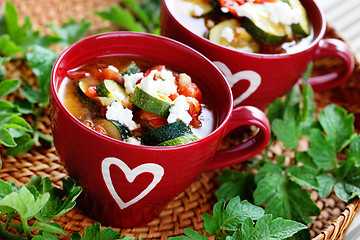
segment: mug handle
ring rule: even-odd
[[[340,57],[345,63],[345,69],[342,71],[336,71],[323,75],[314,77],[310,77],[307,82],[307,83],[311,85],[314,91],[324,91],[329,90],[333,88],[342,84],[349,78],[353,71],[355,63],[354,57],[351,50],[348,45],[344,42],[340,40],[336,39],[323,39],[319,41],[319,46],[314,55],[313,60],[314,61],[325,57],[334,56]],[[301,85],[302,81],[301,78],[298,83]]]
[[[255,136],[244,142],[234,147],[216,152],[214,156],[205,170],[206,171],[215,170],[213,169],[221,168],[242,162],[254,156],[261,151],[266,147],[270,139],[271,131],[270,124],[264,112],[259,109],[255,107],[249,106],[239,106],[234,109],[230,118],[224,134],[224,136],[234,129],[241,126],[252,125],[258,126],[260,130]]]

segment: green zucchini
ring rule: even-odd
[[[144,110],[165,118],[168,117],[169,113],[169,109],[174,105],[169,102],[165,101],[151,95],[142,90],[137,84],[135,87],[134,93],[130,96],[130,101],[138,107]]]
[[[93,104],[97,104],[97,102],[93,100],[93,99],[86,95],[86,92],[88,88],[90,85],[88,84],[84,81],[79,81],[78,84],[79,93],[80,99],[84,101],[85,102]]]
[[[127,75],[129,75],[141,72],[141,70],[136,64],[133,60],[131,63],[125,71],[121,73],[122,76]]]
[[[220,45],[233,48],[240,50],[251,52],[259,52],[260,46],[258,42],[243,28],[238,20],[234,19],[229,19],[221,22],[212,27],[209,32],[209,40]],[[234,34],[234,39],[230,42],[225,38],[221,36],[225,28],[231,28]]]
[[[172,139],[168,140],[157,145],[158,146],[174,146],[186,144],[197,140],[199,139],[196,135],[192,134],[188,134]]]
[[[127,126],[115,120],[100,119],[95,122],[101,124],[102,126],[106,131],[108,136],[122,141],[126,140],[131,136],[132,136],[131,132]]]
[[[141,136],[141,140],[142,144],[151,146],[155,146],[167,141],[189,134],[193,134],[189,126],[187,126],[184,122],[180,121],[177,121],[160,127],[150,131]]]
[[[104,97],[96,97],[95,99],[103,106],[110,106],[114,100],[114,98]]]
[[[310,33],[310,23],[308,18],[307,13],[305,9],[299,0],[283,0],[286,2],[290,5],[292,9],[299,9],[301,13],[300,19],[299,23],[293,24],[291,26],[292,30],[294,34],[303,35],[304,35],[308,36]]]
[[[193,6],[191,10],[190,11],[190,15],[193,17],[201,17],[206,15],[213,11],[213,8],[211,4],[211,1],[207,0],[185,0],[188,2],[192,3]],[[198,9],[195,9],[196,8]]]
[[[286,39],[287,35],[287,31],[285,25],[278,23],[276,24],[270,21],[267,17],[263,17],[259,14],[259,18],[255,20],[244,17],[241,18],[240,21],[242,25],[247,31],[250,35],[259,41],[267,45],[278,45],[280,44]],[[260,4],[255,4],[258,5],[262,5]]]
[[[117,100],[118,101],[120,101],[126,98],[126,96],[125,89],[113,80],[109,80],[105,79],[104,81],[100,82],[96,85],[96,90],[99,97],[104,97],[113,98]]]

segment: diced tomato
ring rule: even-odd
[[[166,69],[165,65],[159,65],[155,66],[145,71],[144,76],[145,77],[146,77],[152,72],[150,71],[156,70],[160,71],[159,72],[165,69]]]
[[[92,98],[98,97],[98,95],[96,91],[96,86],[89,86],[87,90],[86,89],[85,93],[88,97],[94,99]]]
[[[276,2],[280,0],[256,0],[252,1],[246,0],[218,0],[221,6],[228,9],[230,13],[238,17],[235,7],[235,3],[238,5],[242,5],[248,2],[252,2],[256,4],[262,4],[266,2]]]
[[[167,119],[159,116],[157,115],[144,110],[141,110],[140,113],[140,119],[150,124],[153,128],[157,128],[162,126],[168,124]]]
[[[97,124],[93,127],[93,131],[94,130],[101,134],[106,135],[107,135],[107,132],[102,125],[98,124]]]
[[[192,118],[192,120],[189,124],[196,128],[202,127],[201,126],[201,122],[198,118],[199,115],[201,111],[201,106],[200,104],[195,98],[187,97],[186,100],[189,105],[189,109],[188,112]]]
[[[121,100],[121,102],[124,107],[129,109],[132,110],[132,106],[131,103],[130,103],[126,100]]]
[[[102,106],[100,110],[100,113],[103,118],[106,118],[107,107],[106,106]]]
[[[66,76],[71,80],[79,80],[86,77],[86,72],[84,71],[68,71]]]
[[[179,95],[178,93],[173,93],[175,94],[170,94],[169,97],[173,102]]]
[[[111,80],[113,80],[122,86],[124,85],[124,79],[121,74],[113,70],[108,68],[105,68],[101,70],[101,75],[100,80],[102,81],[106,79]]]
[[[184,95],[186,97],[191,97],[196,99],[200,102],[202,102],[202,93],[198,86],[194,83],[188,83],[181,87],[178,92],[180,95]]]

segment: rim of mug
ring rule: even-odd
[[[232,53],[238,53],[249,56],[254,57],[264,58],[271,59],[276,58],[280,58],[299,54],[303,52],[306,52],[315,47],[323,37],[325,35],[326,27],[326,19],[323,11],[314,0],[308,0],[316,7],[312,9],[318,12],[318,14],[321,18],[321,27],[319,32],[316,37],[312,40],[310,45],[302,50],[290,53],[265,54],[263,53],[253,53],[243,52],[231,49],[221,45],[213,42],[206,38],[198,35],[194,33],[184,26],[171,12],[167,4],[167,0],[162,0],[162,6],[165,7],[169,15],[182,29],[188,33],[194,38],[199,41],[204,41],[212,47],[215,48],[231,52]]]
[[[146,33],[126,31],[120,31],[118,32],[110,32],[93,35],[82,39],[72,44],[61,53],[54,63],[51,74],[50,85],[50,93],[53,97],[52,101],[55,101],[62,112],[66,114],[67,118],[70,118],[73,123],[85,131],[96,136],[104,141],[115,143],[126,146],[130,148],[141,148],[147,150],[165,151],[182,149],[191,147],[198,144],[200,142],[206,141],[222,129],[223,129],[230,118],[233,110],[233,98],[231,89],[223,73],[208,59],[204,55],[192,48],[182,43],[172,39],[162,36]],[[102,37],[114,36],[118,35],[123,37],[127,36],[134,37],[140,37],[155,38],[161,41],[167,41],[172,44],[177,45],[193,53],[198,55],[202,58],[218,72],[222,78],[223,85],[226,85],[228,96],[230,103],[227,113],[223,119],[210,134],[205,137],[189,143],[175,146],[167,146],[165,147],[157,146],[137,145],[121,141],[105,135],[103,135],[87,127],[72,115],[60,99],[59,94],[59,84],[56,77],[59,66],[63,59],[75,48],[82,45],[84,42],[91,41],[95,38]]]

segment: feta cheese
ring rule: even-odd
[[[117,68],[111,65],[109,65],[108,68],[109,69],[114,71],[118,73],[119,71]]]
[[[172,123],[178,120],[180,120],[184,122],[185,124],[189,125],[192,119],[192,118],[188,112],[189,108],[189,105],[186,100],[185,96],[181,95],[180,96],[176,98],[174,102],[176,104],[175,105],[171,107],[169,111],[170,113],[167,119],[168,123]]]
[[[228,26],[224,28],[221,32],[220,37],[225,38],[230,44],[234,39],[235,35],[233,29],[230,27]]]
[[[300,21],[301,14],[301,10],[299,9],[294,9],[288,4],[284,2],[280,1],[279,2],[271,3],[264,3],[264,5],[269,14],[269,17],[270,21],[276,23],[274,24],[281,23],[285,25],[289,25],[297,23]]]
[[[114,101],[111,105],[107,107],[106,118],[106,119],[111,120],[115,120],[125,125],[131,130],[133,130],[139,128],[140,126],[132,120],[133,116],[132,112],[130,109],[124,108],[120,101]]]
[[[136,145],[141,145],[141,141],[140,141],[137,139],[133,137],[129,137],[127,140],[127,144],[128,143]]]
[[[141,83],[141,87],[144,91],[153,96],[157,97],[158,94],[162,94],[168,96],[172,94],[177,92],[177,86],[175,83],[175,78],[172,73],[172,72],[165,69],[161,71],[156,70],[152,70],[148,76],[142,79]]]
[[[193,7],[193,9],[192,9],[195,16],[199,17],[204,13],[204,9],[199,6],[200,5],[195,4]]]
[[[124,77],[124,84],[125,90],[128,95],[133,93],[134,91],[134,86],[136,85],[137,81],[141,79],[143,77],[143,73],[139,72],[141,73],[129,74],[131,75],[126,74]]]

